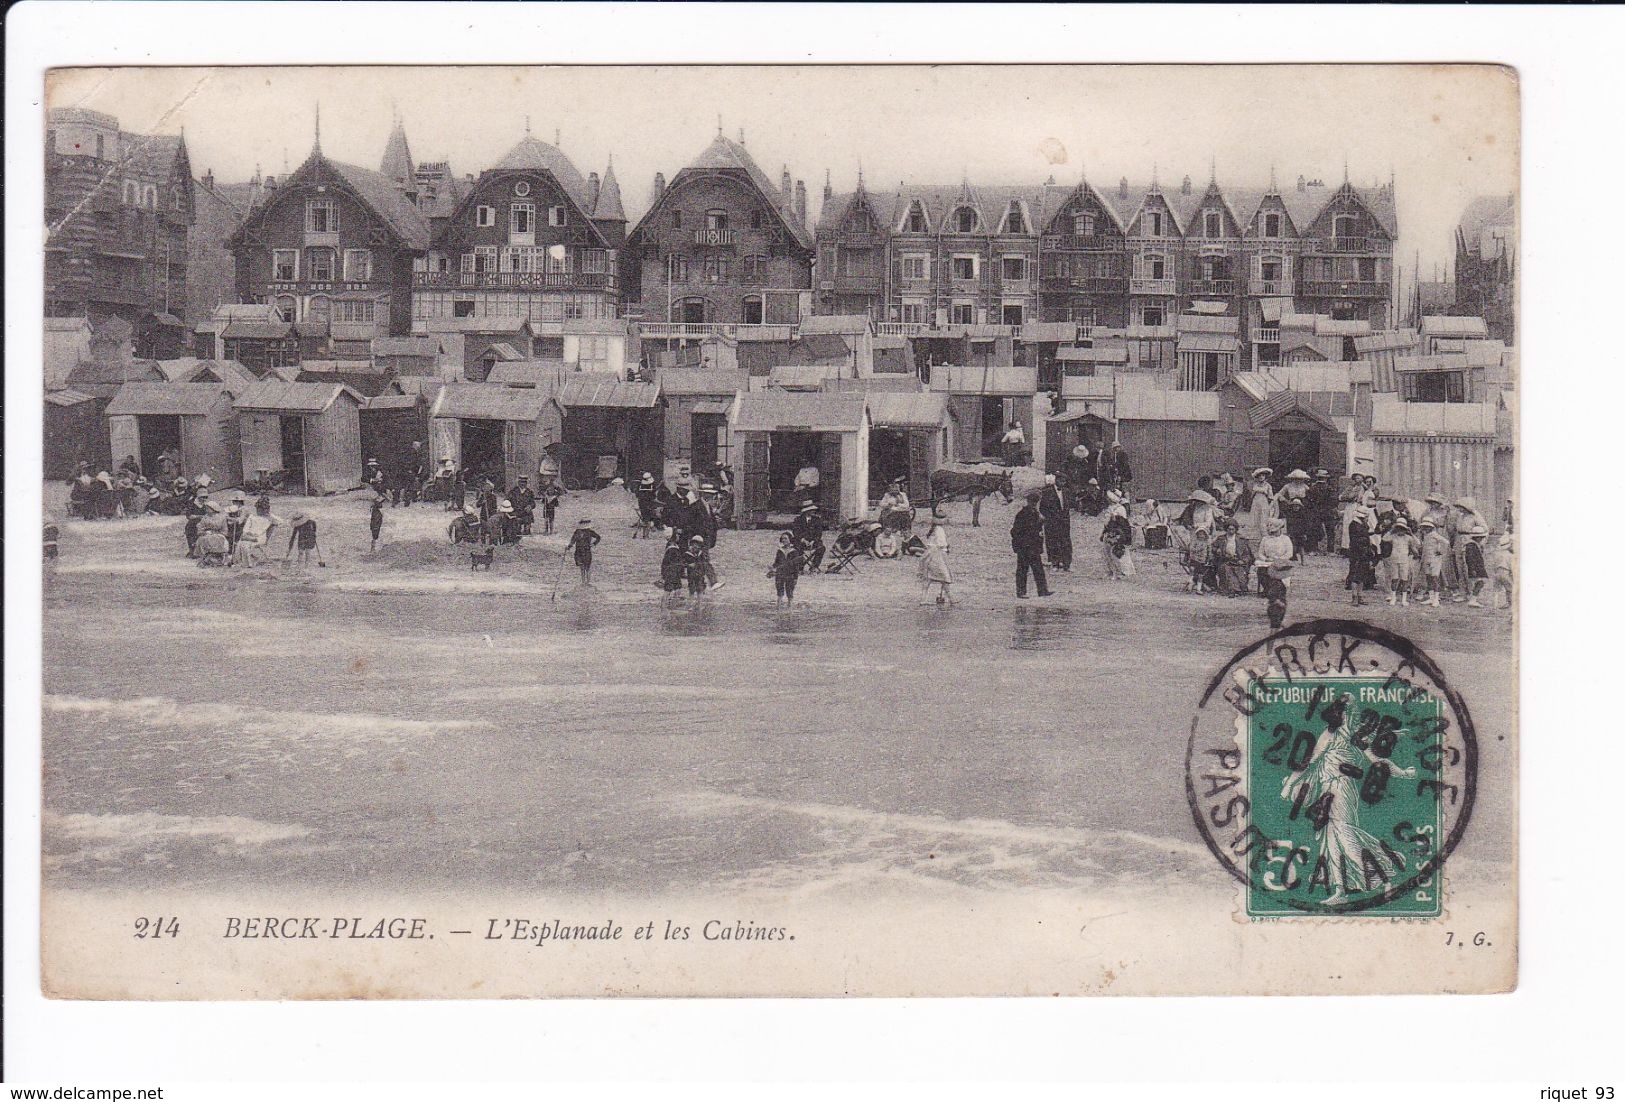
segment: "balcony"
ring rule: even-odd
[[[740,340],[787,341],[795,338],[797,326],[790,324],[708,323],[645,321],[637,324],[641,336],[650,339],[702,339],[713,336],[722,336]]]
[[[1044,236],[1041,240],[1041,248],[1046,251],[1088,251],[1119,250],[1123,248],[1123,239],[1097,235],[1084,235],[1069,234]]]
[[[604,291],[612,289],[614,280],[610,273],[576,272],[494,272],[476,273],[454,272],[413,272],[413,288],[420,290],[569,290]]]
[[[1248,294],[1256,296],[1268,296],[1272,297],[1289,296],[1293,295],[1293,283],[1291,279],[1279,278],[1277,279],[1254,279],[1249,281]]]
[[[1236,295],[1237,281],[1230,279],[1198,279],[1191,281],[1188,285],[1188,291],[1193,296],[1207,296],[1228,297]]]
[[[1350,281],[1305,281],[1300,283],[1302,297],[1310,298],[1368,298],[1387,299],[1391,291],[1387,282]]]
[[[1252,339],[1254,344],[1278,344],[1280,340],[1280,331],[1278,327],[1262,327],[1253,331]]]
[[[880,294],[882,287],[882,278],[877,275],[839,275],[833,280],[828,282],[832,283],[832,288],[836,293],[857,294]]]
[[[1129,279],[1122,276],[1103,277],[1093,276],[1071,276],[1051,275],[1043,278],[1043,289],[1048,292],[1103,295],[1123,295],[1128,293]]]
[[[1370,252],[1372,248],[1372,239],[1365,237],[1345,236],[1322,240],[1322,247],[1324,251],[1335,253],[1363,253]]]
[[[1136,277],[1130,279],[1130,285],[1129,289],[1131,294],[1172,296],[1176,293],[1176,280],[1169,278],[1142,278]]]
[[[701,228],[693,231],[693,243],[698,246],[707,247],[736,246],[739,242],[739,231],[731,229],[719,229]]]

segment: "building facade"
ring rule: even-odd
[[[518,316],[537,326],[612,319],[619,315],[618,253],[625,240],[626,219],[612,165],[601,180],[596,172],[585,178],[557,147],[527,135],[493,168],[465,187],[443,216],[435,215],[431,246],[413,274],[413,328],[428,332],[441,319]]]
[[[669,184],[657,173],[650,208],[630,234],[622,278],[633,308],[647,320],[695,324],[757,325],[795,322],[800,318],[802,300],[812,287],[814,242],[806,221],[805,184],[793,184],[786,169],[776,189],[741,143],[719,134],[694,161],[675,175]]]
[[[1454,300],[1449,312],[1484,318],[1490,337],[1511,345],[1515,338],[1514,309],[1514,283],[1517,254],[1516,198],[1511,194],[1503,196],[1481,196],[1474,199],[1464,212],[1456,231]]]
[[[130,323],[137,357],[168,358],[182,354],[186,341],[188,230],[194,218],[194,188],[184,136],[123,133],[115,117],[79,108],[53,109],[48,113],[45,176],[45,310],[49,317],[122,318]]]
[[[228,241],[235,263],[237,301],[272,305],[282,322],[294,325],[302,340],[352,343],[370,341],[373,337],[405,335],[410,323],[413,263],[427,253],[429,225],[407,193],[380,172],[327,159],[322,153],[319,141],[305,162],[282,181],[266,178],[263,198]]]

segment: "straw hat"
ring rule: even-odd
[[[498,511],[505,514],[511,514],[513,510],[512,502],[507,499],[501,499],[498,504]]]
[[[577,527],[588,527],[592,524],[590,518],[584,517],[577,521]]]
[[[1265,528],[1266,532],[1273,535],[1283,533],[1286,529],[1286,523],[1283,519],[1276,517],[1272,517],[1265,520]]]
[[[1477,512],[1476,500],[1470,496],[1462,496],[1456,500],[1455,505],[1457,507],[1472,512]]]
[[[651,472],[644,472],[640,479],[640,485],[647,487],[655,485],[655,478]]]
[[[1438,526],[1431,520],[1423,518],[1419,523],[1419,529],[1434,529]]]
[[[1309,481],[1309,475],[1300,468],[1294,468],[1286,477],[1288,481]]]
[[[1273,469],[1267,466],[1263,466],[1258,468],[1253,469],[1252,474],[1254,478],[1273,476]]]
[[[704,543],[704,537],[700,535],[694,535],[690,537],[689,542],[693,544],[697,543],[703,545]]]
[[[1401,516],[1394,521],[1392,528],[1396,531],[1403,530],[1407,532],[1411,529],[1405,517]]]
[[[301,510],[294,511],[289,519],[290,526],[297,527],[303,524],[309,519],[308,514]]]
[[[701,493],[713,493],[717,492],[717,487],[711,482],[707,481],[701,483],[699,489]]]
[[[804,513],[814,511],[816,511],[818,507],[816,503],[812,501],[805,501],[800,508],[800,512]]]
[[[1436,491],[1431,491],[1424,499],[1425,503],[1431,504],[1444,505],[1446,500]]]

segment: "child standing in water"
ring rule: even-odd
[[[780,535],[774,563],[768,574],[775,581],[776,595],[776,607],[782,599],[786,607],[792,606],[797,582],[806,562],[806,556],[797,546],[789,533],[785,532]]]
[[[601,541],[601,536],[592,528],[590,518],[581,518],[567,545],[572,549],[575,563],[579,568],[582,587],[590,586],[590,580],[594,546]]]

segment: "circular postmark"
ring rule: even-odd
[[[1365,914],[1386,917],[1433,917],[1442,913],[1440,872],[1469,824],[1476,789],[1477,745],[1468,709],[1431,658],[1403,636],[1359,622],[1324,619],[1289,626],[1240,649],[1208,684],[1192,720],[1186,760],[1186,790],[1191,813],[1209,850],[1245,889],[1247,915],[1256,918]]]

